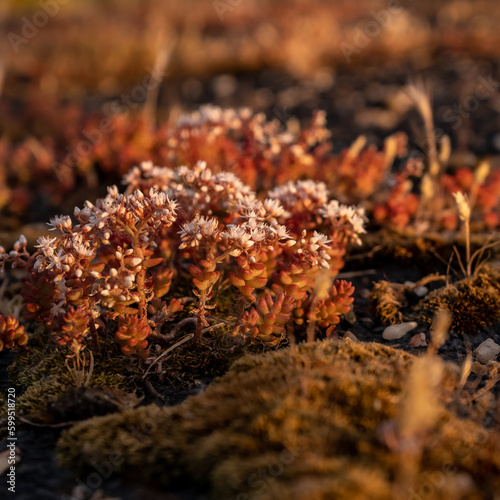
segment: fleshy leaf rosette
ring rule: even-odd
[[[0,316],[0,351],[6,349],[10,349],[16,346],[22,346],[27,343],[28,339],[24,326],[20,325],[17,319],[11,316]]]
[[[327,297],[315,300],[311,306],[308,316],[308,321],[316,321],[317,325],[321,327],[327,327],[339,323],[341,315],[349,312],[351,304],[355,300],[352,296],[354,289],[351,283],[343,280],[337,280],[328,292]]]
[[[118,318],[118,329],[116,333],[116,338],[121,347],[123,354],[129,355],[136,354],[144,360],[149,354],[147,337],[151,334],[151,330],[146,317],[140,317],[133,315],[120,315]]]
[[[281,292],[276,298],[269,291],[257,302],[256,307],[247,311],[242,315],[241,322],[240,333],[250,341],[259,341],[269,346],[277,345],[284,338],[286,325],[290,318],[292,309],[294,308],[295,302],[292,297]]]

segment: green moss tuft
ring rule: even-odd
[[[60,380],[56,375],[33,383],[28,388],[17,400],[16,410],[19,416],[26,417],[43,414],[46,410],[48,402],[62,395],[69,387],[70,380],[64,381]]]
[[[390,429],[411,429],[421,451],[416,460],[413,485],[417,487],[425,482],[429,474],[441,471],[444,463],[453,463],[454,469],[445,476],[443,488],[435,490],[431,498],[461,498],[456,494],[461,475],[466,474],[470,481],[465,492],[471,499],[500,488],[500,450],[498,438],[473,421],[460,419],[454,411],[445,408],[452,401],[458,378],[455,367],[432,358],[430,363],[416,363],[412,355],[377,344],[364,344],[345,341],[325,341],[320,343],[305,344],[262,355],[248,355],[236,361],[227,373],[202,393],[191,397],[175,408],[144,407],[87,421],[64,432],[58,444],[58,458],[63,465],[77,468],[107,459],[112,451],[124,459],[120,471],[147,480],[159,481],[172,487],[189,484],[210,490],[210,498],[221,500],[239,498],[266,500],[285,498],[294,500],[313,499],[392,499],[403,461],[409,459],[404,446],[398,452],[388,438]],[[428,365],[441,376],[439,385],[431,384],[436,399],[430,425],[422,435],[413,429],[411,419],[405,423],[412,406],[407,403],[407,379],[412,381],[414,390],[418,390],[417,377],[426,375]],[[491,442],[487,447],[484,442],[485,432]],[[424,371],[411,372],[414,365]]]
[[[68,350],[52,344],[31,346],[29,350],[17,352],[15,359],[8,369],[9,378],[13,384],[25,390],[35,383],[54,377],[63,384],[70,385],[71,379],[65,362],[67,358]],[[112,344],[113,351],[109,351],[109,345],[103,344],[99,353],[94,354],[94,367],[90,386],[99,387],[107,387],[113,389],[134,389],[133,373],[127,378],[125,374],[123,357]]]
[[[245,350],[254,349],[252,345],[244,349],[232,349],[240,346],[237,339],[232,338],[231,334],[233,330],[228,326],[224,325],[207,332],[195,346],[190,341],[176,348],[169,357],[164,359],[158,373],[153,370],[152,379],[161,383],[167,381],[179,390],[189,389],[197,385],[202,381],[211,380],[226,373],[233,361],[244,354]]]
[[[491,326],[500,320],[500,290],[499,271],[487,267],[475,277],[465,279],[434,291],[427,295],[419,304],[416,309],[418,320],[431,324],[435,315],[438,311],[445,310],[450,312],[452,316],[450,329],[453,333],[462,334],[476,334],[482,328]]]
[[[116,344],[108,345],[102,340],[101,351],[94,356],[94,367],[87,392],[79,395],[87,397],[88,393],[93,394],[93,398],[84,399],[88,404],[82,409],[75,398],[71,399],[71,392],[78,390],[65,363],[68,352],[66,348],[62,348],[49,343],[33,342],[29,350],[22,350],[17,353],[15,359],[8,369],[9,377],[12,383],[20,389],[16,407],[17,415],[36,422],[52,423],[56,420],[63,421],[64,417],[58,417],[58,409],[62,404],[66,409],[68,421],[76,420],[92,416],[92,408],[96,409],[98,414],[104,414],[103,405],[96,402],[99,398],[104,399],[114,397],[118,399],[123,399],[122,390],[135,390],[134,378],[140,375],[132,372],[128,377],[124,374],[123,357],[118,354]],[[118,404],[113,411],[120,409]],[[110,347],[115,350],[109,352]]]
[[[26,351],[19,351],[8,369],[9,378],[13,384],[24,390],[36,382],[53,377],[55,375],[61,376],[68,373],[65,362],[67,351],[55,347],[51,345],[44,348],[32,347]]]

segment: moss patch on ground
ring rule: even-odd
[[[137,399],[133,394],[129,395],[125,392],[135,390],[134,376],[124,369],[123,357],[117,356],[116,345],[102,342],[101,351],[94,355],[94,364],[88,386],[85,390],[75,387],[75,383],[65,362],[70,351],[66,348],[57,346],[52,343],[42,342],[36,335],[29,348],[18,352],[15,359],[8,369],[9,379],[18,389],[19,394],[16,401],[17,416],[38,423],[55,423],[78,420],[97,414],[106,414],[105,407],[115,411],[121,407],[128,398]],[[106,399],[119,400],[118,404],[104,405],[98,401]],[[75,397],[75,391],[79,391],[80,401]],[[89,370],[88,354],[86,371]],[[111,353],[108,349],[115,349]]]
[[[419,320],[430,324],[438,311],[445,310],[451,312],[451,321],[450,328],[451,332],[461,334],[476,334],[482,328],[491,326],[500,321],[500,272],[499,268],[486,267],[475,276],[468,278],[438,289],[428,294],[417,306],[416,313]]]
[[[248,355],[235,362],[227,373],[201,393],[170,409],[151,405],[85,421],[64,432],[58,444],[58,456],[62,465],[80,469],[108,459],[111,453],[122,458],[115,471],[146,480],[153,480],[171,488],[195,485],[216,500],[327,499],[386,499],[410,497],[421,489],[432,499],[486,498],[500,489],[500,440],[498,434],[472,419],[458,417],[464,410],[457,404],[456,393],[459,375],[455,365],[444,363],[431,355],[420,358],[377,344],[360,344],[349,341],[325,341],[301,345],[262,355]]]

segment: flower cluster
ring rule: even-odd
[[[254,114],[248,107],[240,110],[224,109],[209,104],[189,115],[182,116],[173,127],[168,129],[166,147],[163,151],[167,166],[186,165],[192,168],[201,160],[205,161],[211,170],[218,172],[231,172],[256,191],[271,190],[275,186],[306,178],[312,178],[325,182],[326,186],[345,201],[357,203],[374,195],[384,183],[395,157],[405,154],[406,137],[402,132],[389,137],[380,151],[374,146],[365,147],[365,139],[361,138],[338,155],[333,153],[333,147],[330,141],[330,133],[326,127],[326,112],[317,110],[306,127],[296,130],[292,129],[282,130],[282,124],[277,120],[267,121],[263,113]],[[165,186],[168,182],[171,171],[152,171],[157,183],[162,176]]]
[[[74,214],[78,224],[74,225],[70,217],[64,216],[54,217],[49,225],[61,234],[51,238],[43,237],[38,240],[37,250],[31,258],[28,277],[25,281],[23,292],[29,319],[42,320],[61,344],[81,343],[89,331],[95,339],[98,329],[103,328],[105,319],[116,320],[123,323],[127,314],[146,319],[148,303],[155,297],[155,289],[161,292],[159,298],[169,286],[169,277],[163,273],[154,273],[149,269],[163,262],[162,257],[154,257],[157,247],[157,236],[175,221],[177,204],[164,193],[151,188],[146,194],[138,190],[131,194],[119,194],[116,187],[110,187],[106,197],[97,201],[95,205],[88,201],[83,209],[76,208]]]
[[[29,261],[30,255],[27,249],[27,241],[24,235],[20,235],[19,240],[15,242],[11,251],[7,253],[5,249],[0,246],[0,273],[4,274],[6,263],[10,264],[12,268],[23,268],[27,266]]]
[[[329,319],[338,322],[335,312],[342,314],[345,309],[331,305],[334,300],[348,308],[351,302],[352,288],[337,283],[332,285],[330,301],[326,306],[313,302],[312,292],[314,281],[320,272],[329,273],[333,279],[343,264],[342,258],[348,245],[359,243],[366,219],[363,209],[345,205],[330,199],[326,183],[308,180],[291,182],[267,192],[268,197],[262,199],[236,176],[225,172],[214,173],[205,162],[199,162],[191,169],[182,166],[176,169],[154,167],[151,163],[144,163],[132,170],[124,179],[129,191],[159,185],[168,194],[176,197],[179,204],[178,219],[174,225],[178,230],[180,256],[189,261],[187,268],[192,278],[194,294],[197,298],[197,340],[208,323],[207,319],[216,288],[224,285],[220,283],[221,276],[225,275],[244,300],[234,302],[240,305],[236,312],[236,330],[248,341],[279,342],[285,331],[284,324],[269,337],[267,323],[262,318],[275,308],[291,319],[293,325],[306,325],[308,318],[325,317],[317,324],[324,327]],[[209,120],[235,120],[235,115],[208,114],[199,116],[202,123]],[[317,307],[326,307],[328,311],[326,317],[321,310]],[[177,236],[171,231],[170,238]]]
[[[338,315],[348,311],[352,289],[343,282],[332,284],[328,298],[320,302],[313,296],[314,281],[320,273],[328,273],[333,279],[342,263],[338,258],[350,243],[358,243],[365,219],[362,209],[346,206],[330,199],[325,184],[311,181],[299,181],[271,191],[263,200],[236,176],[228,172],[213,173],[203,161],[193,167],[161,168],[145,162],[125,176],[126,192],[120,194],[115,186],[108,188],[107,196],[74,211],[74,219],[68,216],[54,216],[49,225],[55,236],[38,238],[35,252],[31,256],[26,250],[26,240],[22,236],[9,254],[2,250],[0,262],[26,268],[28,272],[23,289],[28,321],[42,321],[58,342],[75,349],[91,340],[96,348],[100,333],[114,329],[123,353],[147,357],[149,338],[153,334],[161,338],[161,327],[183,310],[182,300],[168,295],[174,279],[181,288],[187,271],[195,299],[196,343],[209,323],[210,312],[217,304],[217,293],[231,286],[237,297],[227,312],[242,343],[250,342],[277,343],[291,330],[304,327],[308,321],[315,321],[318,327],[331,326],[338,322]]]

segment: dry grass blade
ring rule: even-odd
[[[167,349],[159,356],[153,361],[144,374],[142,378],[142,380],[144,380],[153,366],[157,363],[165,356],[174,350],[178,347],[190,340],[194,337],[194,334],[189,334]]]
[[[485,384],[482,388],[477,391],[475,391],[465,400],[465,404],[469,404],[476,400],[478,400],[485,394],[491,391],[500,380],[499,366],[498,362],[497,364],[493,365],[489,373],[489,380],[486,380]]]
[[[397,451],[400,456],[397,478],[394,484],[394,498],[403,498],[410,488],[417,484],[417,473],[420,461],[422,456],[427,435],[435,425],[443,409],[437,394],[444,374],[444,366],[440,358],[434,355],[436,348],[429,347],[426,356],[415,359],[409,371],[405,389],[401,403],[401,412],[398,421],[399,428],[398,445]],[[433,342],[441,342],[445,332],[443,328],[446,324],[443,319],[437,318],[438,339],[433,338]]]
[[[454,252],[457,257],[458,262],[461,270],[464,276],[467,276],[467,271],[464,266],[460,255],[456,246],[454,244],[453,248]]]
[[[79,351],[77,351],[73,358],[67,357],[65,361],[66,366],[74,383],[76,387],[89,387],[93,372],[94,368],[94,360],[93,353],[89,350],[89,366],[87,371],[85,370],[86,360],[85,353],[80,360],[80,357]],[[70,359],[73,359],[73,365],[70,365]]]
[[[440,163],[439,165],[434,129],[433,114],[431,102],[432,102],[432,93],[429,85],[421,79],[409,82],[407,89],[407,94],[413,102],[417,110],[421,116],[424,123],[426,138],[426,144],[428,149],[429,171],[431,178],[435,179],[439,176],[440,170]]]
[[[366,144],[367,140],[365,135],[361,135],[357,137],[357,138],[351,145],[348,150],[347,155],[348,159],[352,159],[358,156],[361,151]]]
[[[466,357],[462,365],[461,370],[460,379],[457,385],[455,392],[455,400],[458,401],[472,369],[472,351],[469,340],[466,337],[464,341],[465,343],[467,353]]]
[[[471,257],[470,261],[471,269],[475,259],[477,258],[477,262],[476,267],[473,274],[477,274],[484,265],[488,258],[483,259],[484,252],[488,249],[494,247],[500,243],[500,241],[496,241],[494,242],[488,243],[493,237],[493,235],[490,235],[487,240],[485,244],[479,249],[474,252]]]
[[[431,329],[431,341],[428,348],[427,353],[428,356],[432,356],[437,353],[441,346],[445,343],[448,336],[448,332],[451,322],[452,318],[450,313],[446,310],[442,310],[437,312],[434,318]]]

